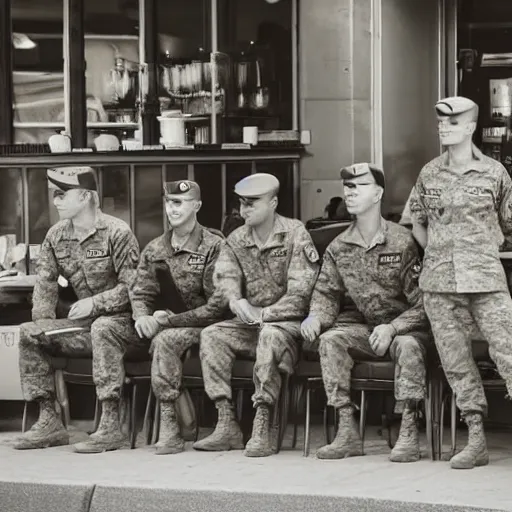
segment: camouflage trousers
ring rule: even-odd
[[[186,351],[192,346],[199,343],[202,328],[188,328],[169,328],[162,331],[153,338],[152,345],[152,353],[153,351],[151,374],[152,387],[156,397],[163,401],[173,401],[177,399],[181,391],[182,377],[182,359]]]
[[[460,294],[434,293],[424,292],[424,307],[431,324],[435,342],[448,383],[456,395],[456,403],[463,416],[474,411],[485,415],[487,411],[487,403],[480,375],[472,355],[472,338],[476,334],[475,325],[489,345],[489,355],[496,364],[499,373],[506,382],[509,395],[512,395],[512,300],[508,292]]]
[[[201,332],[200,353],[203,377],[206,392],[212,401],[223,398],[232,399],[231,381],[233,364],[237,356],[248,359],[255,360],[253,375],[255,390],[252,399],[255,406],[262,403],[272,405],[276,403],[279,394],[281,382],[280,372],[291,374],[298,359],[300,334],[300,322],[292,321],[269,323],[260,326],[250,326],[237,320],[228,320],[207,327]]]
[[[373,330],[368,326],[363,324],[339,322],[319,337],[319,350],[322,373],[328,404],[336,408],[346,407],[351,404],[350,390],[351,372],[354,365],[354,360],[371,361],[387,360],[375,355],[368,340]],[[426,354],[429,337],[428,333],[412,333],[405,335],[395,336],[389,348],[389,356],[395,364],[395,397],[398,402],[409,400],[421,400],[425,397],[426,389]]]
[[[141,340],[135,332],[131,318],[126,316],[104,316],[93,320],[76,321],[65,319],[51,319],[25,323],[20,325],[19,359],[21,382],[25,400],[29,401],[50,399],[55,396],[54,373],[51,356],[93,357],[93,379],[99,400],[119,399],[124,380],[124,365],[123,360],[126,353],[133,353],[134,358],[149,358],[147,341]],[[45,332],[56,329],[63,329],[71,327],[86,327],[87,331],[46,335]]]

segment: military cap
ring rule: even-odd
[[[180,180],[178,181],[168,182],[164,183],[164,192],[166,196],[176,196],[177,198],[186,199],[201,200],[201,194],[199,185],[196,182],[188,180]]]
[[[385,180],[384,171],[372,164],[368,163],[356,163],[347,167],[343,167],[340,171],[340,175],[342,180],[349,180],[356,177],[363,176],[368,174],[372,174],[374,178],[376,183],[383,188],[385,188]]]
[[[62,167],[52,168],[47,170],[47,178],[50,184],[51,185],[64,191],[72,189],[82,189],[94,191],[98,190],[95,172],[93,168],[85,166],[70,166],[68,167]]]
[[[445,116],[452,116],[462,114],[474,110],[478,113],[478,105],[473,101],[465,97],[457,96],[452,97],[448,97],[440,100],[436,103],[435,108],[438,115]]]
[[[245,197],[259,197],[272,192],[278,192],[280,185],[279,180],[273,175],[265,173],[255,173],[244,178],[237,183],[236,183],[234,191],[238,196]]]

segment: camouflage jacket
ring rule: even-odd
[[[222,319],[225,306],[219,294],[214,291],[213,270],[224,238],[197,223],[188,241],[180,250],[176,251],[171,246],[171,230],[150,242],[142,252],[137,274],[130,292],[134,320],[145,315],[152,315],[155,310],[161,308],[169,311],[167,327],[199,327],[209,325]],[[164,288],[166,275],[171,279],[174,290],[167,292]]]
[[[398,335],[428,329],[428,322],[423,307],[422,295],[418,287],[418,278],[421,268],[417,247],[410,231],[400,225],[381,219],[381,228],[368,248],[354,224],[335,238],[327,248],[323,258],[323,264],[313,292],[309,314],[320,320],[323,331],[332,327],[335,322],[364,323],[373,328],[378,325],[391,323]]]
[[[499,251],[504,241],[510,242],[512,238],[512,181],[502,164],[484,155],[474,145],[473,150],[474,160],[463,173],[450,169],[447,152],[430,162],[422,169],[411,195],[410,210],[414,221],[427,227],[427,244],[423,263],[424,267],[419,283],[423,291],[449,293],[477,293],[508,290],[504,269],[499,258]]]
[[[58,279],[60,275],[66,279],[79,299],[93,297],[93,317],[130,311],[128,289],[134,277],[139,255],[138,243],[132,231],[124,221],[99,212],[95,228],[84,238],[80,240],[74,235],[71,220],[60,221],[50,228],[42,244],[37,266],[37,278],[34,290],[32,316],[33,320],[56,318],[56,308],[58,301]]]
[[[302,222],[292,219],[276,215],[273,230],[264,246],[260,247],[256,244],[251,228],[245,225],[240,227],[230,234],[222,248],[215,269],[215,278],[226,302],[235,299],[246,298],[251,305],[263,308],[262,321],[269,322],[302,319],[306,314],[311,294],[319,267],[319,257],[311,238]]]

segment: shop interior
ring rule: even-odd
[[[477,0],[459,0],[457,15],[458,79],[458,94],[471,98],[480,106],[479,122],[475,136],[475,143],[488,155],[500,161],[512,172],[512,2],[497,0],[488,0],[484,2]]]

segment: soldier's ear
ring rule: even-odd
[[[194,211],[197,212],[201,209],[202,205],[202,201],[200,200],[196,200],[194,206]]]
[[[477,123],[473,121],[471,123],[470,121],[467,125],[466,132],[467,130],[468,135],[472,135],[475,131],[477,126]]]
[[[377,203],[377,202],[381,201],[383,196],[384,190],[381,186],[377,187],[376,200],[375,202]]]

